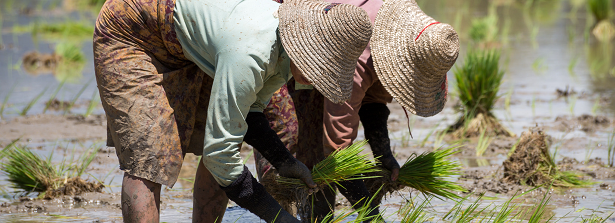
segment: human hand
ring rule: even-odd
[[[301,162],[294,158],[283,163],[279,168],[277,168],[279,175],[284,177],[301,179],[299,180],[303,181],[310,189],[314,189],[318,186],[314,182],[311,175],[311,171]]]
[[[383,167],[390,171],[391,171],[391,181],[395,182],[397,179],[399,174],[400,166],[399,164],[393,155],[391,154],[392,155],[385,156],[378,158],[378,159]]]

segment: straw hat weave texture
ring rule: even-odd
[[[280,34],[283,46],[291,59],[304,76],[310,81],[315,88],[334,103],[342,103],[349,99],[352,89],[353,74],[359,57],[368,44],[372,31],[372,25],[366,12],[358,7],[346,4],[330,3],[319,0],[285,0],[278,10]]]
[[[447,99],[447,81],[446,74],[451,68],[457,59],[459,51],[459,42],[457,33],[450,25],[438,22],[424,13],[414,0],[387,0],[380,9],[375,20],[374,31],[371,41],[372,55],[377,75],[387,90],[402,106],[413,114],[425,117],[432,116],[438,113],[442,110]]]

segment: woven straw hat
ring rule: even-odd
[[[279,22],[279,31],[283,46],[290,57],[304,76],[308,79],[317,90],[334,103],[342,103],[349,99],[352,89],[353,76],[357,61],[367,45],[371,36],[372,28],[368,15],[364,10],[353,5],[333,3],[329,3],[319,0],[285,0],[278,10]]]
[[[375,69],[378,76],[385,88],[402,106],[413,114],[425,117],[432,116],[438,113],[442,110],[447,99],[447,81],[446,74],[451,68],[457,59],[459,51],[459,43],[458,36],[452,26],[438,22],[424,13],[414,0],[386,0],[380,9],[375,20],[374,31],[370,45]]]

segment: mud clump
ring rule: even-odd
[[[273,167],[269,171],[265,172],[260,180],[260,182],[265,188],[268,193],[281,205],[283,209],[292,214],[299,210],[309,210],[306,205],[308,205],[307,199],[308,193],[306,189],[297,187],[295,188],[290,188],[287,186],[279,184],[276,178],[278,176],[278,172]],[[303,213],[297,213],[297,215],[300,215],[303,220],[304,214],[306,218],[309,213],[301,214]]]
[[[45,194],[45,199],[51,199],[62,196],[67,195],[73,196],[75,195],[79,195],[83,193],[92,192],[101,192],[104,188],[104,184],[97,182],[97,183],[85,181],[79,177],[75,177],[67,180],[60,188],[56,189],[52,189],[48,190]]]
[[[568,131],[577,129],[586,132],[593,132],[597,129],[603,127],[607,127],[611,124],[611,120],[604,116],[595,116],[584,114],[580,116],[575,118],[568,118],[564,116],[559,116],[554,120],[559,123],[563,131]]]
[[[36,75],[47,73],[53,73],[57,67],[61,58],[61,57],[55,54],[41,54],[37,52],[31,52],[27,54],[22,58],[22,63],[25,71],[31,74]]]
[[[503,164],[504,170],[502,182],[534,186],[536,186],[552,182],[551,175],[554,175],[556,171],[555,165],[552,160],[548,151],[548,145],[551,138],[539,129],[531,128],[530,130],[522,133],[517,147],[513,153]]]

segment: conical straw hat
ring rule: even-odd
[[[295,63],[297,67],[318,91],[334,103],[342,103],[349,99],[352,89],[353,76],[357,61],[368,43],[372,32],[372,27],[367,13],[361,8],[347,4],[330,3],[319,0],[285,0],[278,10],[279,22],[279,31],[282,43],[291,60]]]
[[[385,88],[402,106],[413,114],[425,117],[432,116],[438,113],[442,110],[447,99],[447,81],[446,74],[451,68],[457,59],[459,51],[459,43],[458,36],[452,26],[438,22],[424,13],[414,0],[386,0],[380,9],[375,20],[374,31],[370,45],[375,69],[378,76]]]

